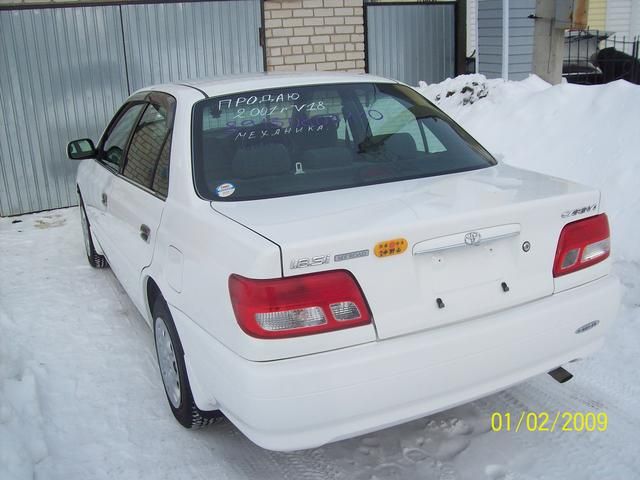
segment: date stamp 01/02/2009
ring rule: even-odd
[[[493,412],[491,416],[491,430],[495,432],[553,432],[557,431],[566,432],[603,432],[607,430],[608,424],[608,417],[606,412],[581,412],[577,411],[573,412],[568,411],[551,413],[547,412],[532,412],[523,411],[519,415],[508,412]]]

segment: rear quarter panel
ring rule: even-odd
[[[177,100],[171,155],[169,192],[159,230],[152,265],[141,275],[141,290],[144,291],[149,276],[155,280],[168,303],[201,328],[203,332],[244,358],[260,361],[297,356],[349,346],[375,340],[375,332],[372,325],[305,337],[266,340],[253,338],[242,331],[236,321],[229,295],[228,278],[233,273],[252,278],[276,278],[282,276],[280,249],[277,245],[235,221],[213,210],[209,202],[198,197],[194,188],[191,164],[191,113],[193,104],[204,98],[195,89],[171,91]]]

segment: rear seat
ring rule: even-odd
[[[353,153],[338,140],[338,129],[339,123],[333,115],[316,115],[307,121],[314,126],[322,125],[322,130],[307,134],[296,139],[295,144],[297,158],[301,159],[303,169],[316,169],[341,167],[350,165],[353,161]]]
[[[287,149],[282,144],[272,143],[252,146],[244,146],[238,150],[234,156],[232,163],[232,171],[233,177],[238,178],[245,179],[264,176],[285,174],[289,172],[291,168],[291,163]]]
[[[205,178],[222,178],[231,176],[231,166],[235,151],[235,147],[233,144],[233,138],[226,135],[221,139],[219,130],[215,132],[206,134],[203,138],[203,155],[204,161],[202,162]]]
[[[205,178],[238,178],[247,179],[267,175],[277,175],[294,171],[293,162],[301,162],[303,170],[314,170],[326,168],[337,168],[351,165],[353,161],[353,153],[338,138],[338,124],[329,116],[315,116],[307,123],[316,127],[321,124],[323,128],[318,131],[249,139],[250,132],[259,129],[253,126],[231,133],[220,130],[208,133],[203,139],[204,157],[208,160],[204,162]],[[280,127],[273,125],[267,128],[274,131]],[[247,136],[237,138],[239,133],[246,132]],[[267,129],[260,126],[260,130]]]
[[[256,127],[253,126],[240,129],[234,132],[229,132],[222,129],[207,133],[203,139],[203,146],[204,150],[203,155],[206,160],[204,163],[205,175],[209,178],[215,178],[230,177],[234,176],[234,171],[233,162],[236,155],[244,149],[270,145],[280,145],[284,150],[288,157],[287,149],[282,145],[288,140],[282,137],[269,137],[262,139],[248,139],[247,137],[235,139],[239,133],[245,133],[249,135],[251,131],[264,130],[264,127]],[[268,126],[268,130],[275,130],[279,128],[275,126]]]
[[[302,163],[304,169],[317,169],[342,167],[350,165],[353,161],[353,153],[347,147],[337,146],[332,147],[327,147],[311,149],[304,152]]]

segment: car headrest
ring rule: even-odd
[[[289,172],[291,166],[289,154],[286,148],[282,144],[272,143],[253,146],[241,146],[234,156],[232,163],[232,172],[235,177],[242,178],[247,178],[272,175],[276,175]]]

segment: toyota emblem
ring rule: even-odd
[[[474,232],[469,232],[465,234],[464,241],[466,245],[473,246],[478,246],[481,242],[481,234],[478,232],[472,231]]]

